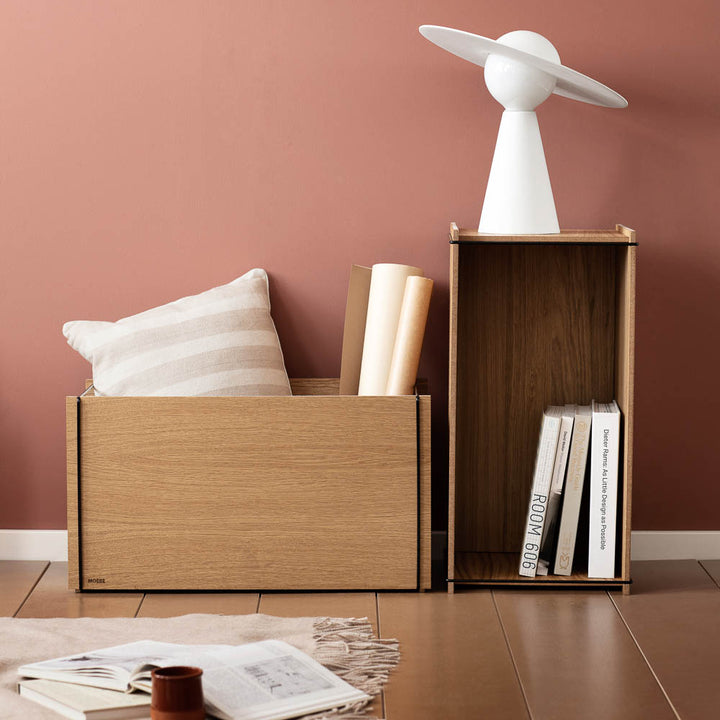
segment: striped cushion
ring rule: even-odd
[[[277,334],[271,317],[267,273],[261,269],[254,269],[230,283],[114,322],[76,321],[65,323],[63,332],[69,344],[93,365],[93,381],[97,395],[153,396],[290,395],[291,391]]]

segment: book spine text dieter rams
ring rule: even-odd
[[[590,456],[590,511],[588,565],[588,577],[597,578],[615,578],[615,560],[619,455],[620,413],[617,403],[603,404],[593,402],[593,413]]]
[[[536,458],[531,494],[528,509],[525,534],[520,555],[519,572],[520,576],[535,577],[548,501],[548,497],[559,436],[562,408],[556,407],[550,407],[544,412]]]

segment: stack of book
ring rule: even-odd
[[[267,640],[243,645],[180,645],[151,641],[141,641],[25,665],[18,668],[18,691],[20,695],[73,720],[118,720],[146,718],[150,715],[152,682],[150,673],[154,668],[174,666],[199,666],[203,671],[202,681],[206,712],[221,720],[281,720],[369,701],[371,696],[353,687],[302,651],[280,640]],[[179,718],[190,713],[166,713]]]
[[[548,407],[543,415],[518,574],[527,577],[551,574],[570,576],[573,572],[573,566],[585,561],[583,548],[587,547],[587,578],[615,578],[615,572],[620,433],[620,411],[615,401],[605,404],[593,401],[591,406],[564,405]]]

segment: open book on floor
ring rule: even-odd
[[[122,691],[138,690],[151,691],[151,669],[176,665],[189,665],[203,668],[203,689],[207,711],[222,720],[282,720],[366,700],[370,697],[353,687],[293,646],[277,639],[237,646],[221,645],[180,645],[150,641],[141,641],[21,666],[17,675]]]

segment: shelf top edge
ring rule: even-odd
[[[575,229],[563,230],[558,234],[524,235],[491,235],[474,230],[458,228],[455,223],[451,223],[450,234],[450,244],[594,244],[609,244],[631,246],[637,246],[635,231],[619,224],[615,229],[599,230],[579,230]]]

